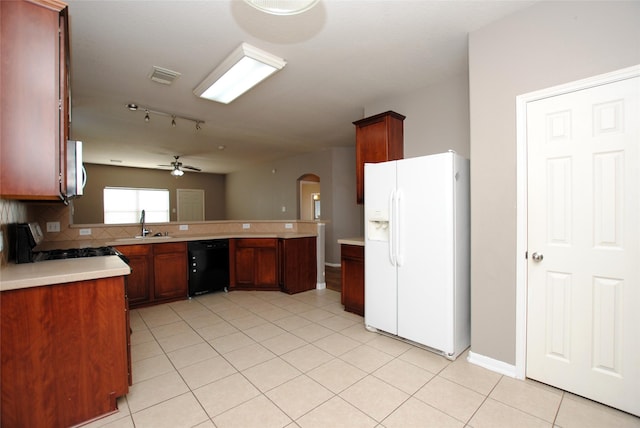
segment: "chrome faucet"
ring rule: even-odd
[[[141,224],[141,236],[144,237],[148,235],[151,231],[145,228],[145,212],[144,208],[141,212],[140,222]]]

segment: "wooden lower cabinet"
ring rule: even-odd
[[[178,242],[176,243],[169,243],[153,244],[154,270],[154,282],[153,293],[154,301],[164,301],[188,298],[188,288],[187,247],[185,242]]]
[[[230,289],[271,290],[279,290],[278,273],[277,265],[278,261],[278,238],[239,238],[237,239],[230,239],[229,243],[230,275]]]
[[[132,271],[127,280],[127,291],[130,308],[142,307],[175,300],[186,299],[188,295],[188,287],[187,246],[185,242],[168,243],[143,244],[120,246],[116,248],[127,257]]]
[[[1,344],[2,353],[0,373],[1,395],[1,427],[64,427],[76,425],[116,410],[116,398],[128,393],[128,334],[124,276],[5,291],[1,293],[0,305],[1,313]]]
[[[134,308],[151,300],[150,288],[153,259],[152,246],[144,244],[142,245],[132,245],[116,247],[117,249],[129,259],[129,265],[131,269],[131,273],[126,280],[128,298],[130,307]]]
[[[364,246],[341,244],[341,256],[342,292],[341,299],[346,311],[358,314],[364,317]]]
[[[309,290],[316,288],[317,276],[316,249],[316,237],[305,237],[301,238],[279,239],[279,250],[280,286],[283,292],[291,294]]]

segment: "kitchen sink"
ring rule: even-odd
[[[115,241],[133,241],[131,240],[141,241],[145,240],[154,241],[169,239],[171,239],[174,237],[165,235],[159,236],[142,236],[138,235],[138,236],[123,238],[116,238]]]

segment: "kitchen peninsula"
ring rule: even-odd
[[[9,427],[72,426],[117,411],[116,398],[127,394],[130,383],[129,332],[125,285],[125,278],[130,272],[129,267],[117,256],[81,259],[55,260],[40,263],[10,264],[2,269],[0,285],[1,335],[2,360],[1,371],[2,405],[1,425]]]
[[[103,256],[16,264],[9,263],[2,267],[0,279],[2,328],[2,426],[73,426],[116,411],[116,398],[126,394],[131,381],[129,344],[128,303],[136,282],[152,296],[156,296],[157,281],[165,274],[155,275],[158,265],[164,269],[176,259],[181,269],[178,294],[137,302],[140,307],[178,299],[186,299],[187,258],[186,247],[189,242],[205,239],[226,239],[230,240],[231,290],[279,290],[292,293],[316,287],[316,245],[317,223],[294,222],[206,222],[188,224],[188,231],[176,224],[148,225],[158,231],[169,232],[168,236],[136,238],[140,226],[86,225],[65,229],[65,240],[48,239],[41,244],[42,249],[90,247],[108,245],[123,250],[135,249],[149,251],[150,255],[141,258],[152,262],[145,266],[132,263],[130,268],[119,256]],[[92,235],[88,238],[81,230],[91,229]],[[240,232],[248,224],[252,232]]]

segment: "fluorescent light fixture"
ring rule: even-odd
[[[243,43],[235,50],[208,76],[194,89],[193,93],[199,97],[222,103],[228,104],[272,74],[283,68],[286,63],[283,59],[245,43]]]

